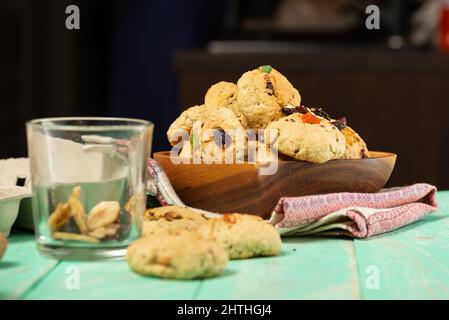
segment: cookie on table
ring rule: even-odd
[[[175,229],[178,230],[195,231],[203,224],[207,222],[208,218],[190,209],[178,206],[167,206],[163,207],[153,208],[145,210],[142,234],[145,237],[156,233]]]
[[[207,105],[198,105],[190,108],[184,111],[170,126],[167,132],[167,137],[171,145],[176,145],[181,139],[183,133],[188,132],[192,129],[194,123],[199,120],[203,119],[208,109]]]
[[[347,126],[341,130],[341,132],[345,138],[346,142],[346,148],[343,159],[352,159],[369,158],[370,156],[366,143],[363,140],[352,128]]]
[[[279,254],[281,246],[281,240],[279,235],[273,226],[258,216],[242,214],[225,214],[219,218],[212,218],[198,229],[198,233],[205,238],[216,242],[228,251],[230,259],[242,259],[260,256],[274,256]]]
[[[295,159],[315,163],[323,163],[335,159],[341,159],[344,155],[346,148],[346,142],[345,138],[338,128],[325,119],[314,115],[311,113],[302,114],[298,113],[294,113],[269,124],[267,128],[267,136],[274,132],[278,132],[277,141],[279,152]],[[268,140],[272,143],[277,140],[268,136]]]
[[[237,102],[237,96],[238,88],[236,84],[229,82],[221,81],[211,86],[208,90],[205,96],[205,105],[211,108],[219,108],[223,107],[232,110],[240,122],[243,128],[248,128],[248,124],[246,119],[241,112],[239,106]]]
[[[260,68],[244,73],[237,82],[238,90],[237,100],[240,110],[247,120],[250,127],[255,129],[264,128],[271,122],[277,120],[283,116],[282,110],[285,106],[290,105],[295,106],[300,105],[301,97],[299,93],[283,75],[269,66],[262,66]]]
[[[192,279],[213,277],[220,274],[225,268],[228,262],[228,255],[225,249],[213,241],[207,240],[195,233],[181,230],[158,233],[138,240],[128,247],[127,256],[127,262],[131,269],[137,273],[144,275],[176,279]]]

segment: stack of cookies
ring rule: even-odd
[[[233,161],[248,161],[249,155],[248,146],[254,145],[257,150],[276,148],[276,157],[278,152],[293,159],[315,163],[322,163],[335,159],[356,159],[369,157],[369,152],[365,143],[359,135],[347,125],[345,118],[333,119],[322,108],[301,106],[301,96],[285,76],[270,66],[262,66],[257,69],[244,73],[236,84],[222,81],[211,86],[205,95],[204,104],[192,107],[183,112],[172,124],[168,130],[167,135],[169,142],[176,147],[180,157],[187,158],[196,157],[221,162],[228,154]],[[266,160],[257,157],[256,161]]]
[[[140,274],[169,278],[184,279],[205,278],[219,275],[225,268],[229,259],[243,259],[261,256],[274,256],[279,254],[281,245],[280,236],[272,225],[257,216],[242,214],[226,214],[220,217],[209,218],[191,209],[177,206],[167,206],[158,208],[148,209],[145,213],[143,232],[143,237],[128,248],[127,261],[132,270]]]

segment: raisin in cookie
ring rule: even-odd
[[[175,229],[180,229],[190,231],[195,231],[203,224],[207,222],[208,218],[190,209],[177,206],[166,206],[157,208],[147,209],[144,215],[143,229],[142,233],[144,237],[160,232]]]
[[[241,114],[240,108],[237,102],[237,96],[238,88],[236,84],[229,82],[222,81],[211,86],[208,90],[205,96],[205,105],[211,108],[218,108],[222,107],[227,108],[233,111],[239,121],[244,128],[248,128],[248,123],[246,119],[242,113]]]
[[[352,128],[347,126],[341,130],[341,132],[345,138],[346,142],[346,149],[343,158],[348,159],[352,159],[369,158],[370,156],[366,143],[363,140]]]
[[[277,145],[279,152],[283,154],[299,160],[315,163],[323,163],[333,159],[339,159],[343,157],[346,147],[346,143],[345,138],[338,128],[325,119],[309,113],[304,114],[294,113],[269,124],[266,132],[269,136],[277,132]],[[272,136],[267,138],[272,144],[276,141]]]
[[[233,112],[229,109],[220,107],[216,109],[205,117],[201,133],[201,143],[202,157],[216,158],[217,156],[225,159],[226,152],[229,152],[234,160],[244,160],[245,153],[246,139],[245,130]]]
[[[207,239],[215,241],[228,251],[230,259],[242,259],[260,256],[273,256],[279,254],[281,246],[281,240],[279,235],[273,226],[261,218],[257,216],[242,214],[225,214],[221,218],[212,218],[198,229],[198,233]]]
[[[247,120],[250,127],[255,129],[264,128],[271,122],[277,120],[283,116],[282,110],[284,106],[291,105],[295,106],[300,104],[301,100],[300,94],[282,74],[268,66],[264,66],[257,69],[244,73],[237,83],[238,89],[237,100],[240,110]]]
[[[143,238],[138,240],[128,247],[127,256],[126,256],[128,264],[133,271],[140,274],[165,278],[180,279],[191,279],[212,277],[220,274],[225,268],[228,262],[228,255],[225,249],[213,241],[207,240],[195,233],[181,230],[173,231],[167,232],[163,232]]]

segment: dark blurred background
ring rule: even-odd
[[[169,0],[165,1],[121,0],[1,0],[0,5],[0,33],[1,37],[0,64],[0,131],[3,137],[0,149],[0,157],[26,156],[25,121],[36,117],[59,116],[118,116],[144,118],[156,123],[153,151],[169,149],[164,133],[182,109],[202,103],[205,92],[210,85],[221,80],[236,82],[243,72],[268,63],[286,75],[302,95],[304,104],[322,107],[335,117],[346,116],[350,125],[360,133],[372,150],[384,150],[398,153],[398,162],[389,185],[405,184],[420,181],[433,183],[442,188],[449,188],[449,170],[445,164],[449,158],[449,56],[446,52],[449,46],[449,6],[441,0],[393,0],[371,1],[335,0]],[[66,7],[71,4],[79,6],[81,13],[80,31],[65,29]],[[380,30],[367,30],[365,7],[374,3],[380,7]]]

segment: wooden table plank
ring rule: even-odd
[[[366,299],[449,299],[449,191],[437,193],[439,210],[414,224],[403,228],[395,232],[377,236],[367,240],[354,240],[359,269],[362,297]],[[379,277],[378,288],[376,286],[376,273]]]
[[[64,261],[60,264],[49,274],[45,278],[40,281],[38,286],[32,288],[24,297],[26,299],[161,299],[165,300],[174,299],[192,299],[201,284],[200,280],[192,281],[186,281],[166,280],[139,276],[129,269],[125,259],[111,261],[96,261],[92,262],[70,261]],[[75,274],[74,270],[79,270],[79,289],[74,286],[73,277]]]
[[[45,259],[39,255],[36,249],[36,244],[34,240],[34,235],[30,233],[17,233],[8,239],[9,243],[8,248],[3,258],[0,262],[0,299],[15,299],[19,298],[30,288],[34,285],[52,269],[59,263],[54,260]]]
[[[278,257],[253,259],[238,261],[232,261],[225,274],[221,277],[203,281],[201,288],[196,298],[201,299],[356,299],[360,298],[357,269],[352,240],[342,239],[316,238],[311,237],[307,238],[284,238],[282,254]]]

